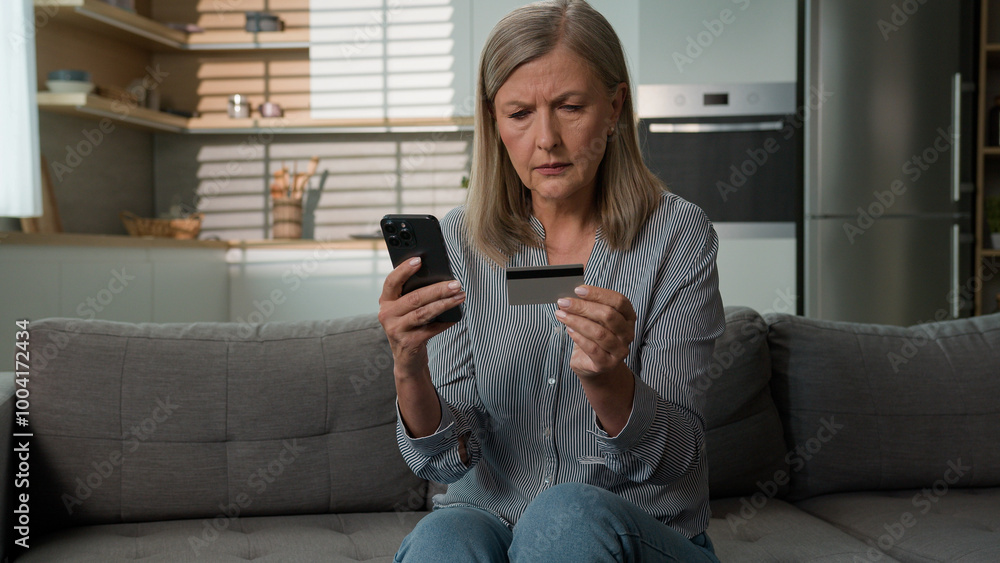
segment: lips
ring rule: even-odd
[[[561,163],[557,162],[555,163],[549,163],[536,167],[535,170],[542,175],[559,175],[571,165],[568,163]]]

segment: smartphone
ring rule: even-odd
[[[408,260],[419,256],[422,260],[421,268],[403,284],[403,294],[425,286],[453,279],[446,247],[437,218],[431,215],[390,214],[383,217],[379,224],[394,268]],[[434,318],[434,322],[458,322],[461,318],[461,307],[457,305]]]

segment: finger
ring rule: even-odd
[[[449,280],[440,282],[416,289],[403,295],[396,300],[405,312],[409,312],[413,310],[421,308],[435,302],[449,299],[462,292],[461,284],[456,280]]]
[[[418,256],[402,263],[396,267],[387,275],[383,285],[383,290],[378,302],[397,300],[402,294],[402,289],[405,282],[415,273],[420,269],[422,261]]]
[[[456,293],[452,293],[444,297],[427,303],[417,307],[408,312],[404,317],[404,321],[410,326],[415,327],[420,327],[431,324],[442,324],[450,326],[455,323],[433,323],[435,318],[445,312],[464,302],[466,295],[462,290]]]
[[[616,308],[602,303],[580,299],[563,298],[558,301],[557,317],[560,312],[586,319],[606,329],[621,338],[626,344],[631,342],[634,337],[634,331],[635,319],[629,320]],[[580,328],[584,325],[576,326],[570,325],[574,329]]]
[[[596,286],[582,285],[575,288],[575,292],[579,299],[584,301],[604,304],[618,311],[626,320],[634,322],[636,315],[630,301],[623,295],[616,291]]]
[[[620,361],[618,357],[602,347],[597,343],[583,335],[577,331],[572,331],[568,334],[579,350],[583,351],[590,359],[597,371],[602,371],[614,365]]]
[[[418,289],[394,300],[380,302],[379,319],[388,334],[395,338],[405,338],[406,333],[429,323],[438,315],[463,302],[466,294],[461,289],[459,282],[453,280],[438,283]]]
[[[557,318],[567,326],[567,331],[575,342],[581,343],[583,349],[591,355],[599,350],[608,355],[623,358],[627,355],[630,340],[626,341],[626,336],[613,330],[601,324],[582,316],[571,314],[561,310],[556,313]]]

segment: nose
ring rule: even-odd
[[[560,145],[561,140],[558,121],[552,113],[548,111],[540,111],[539,117],[536,121],[536,147],[545,151],[551,151]]]

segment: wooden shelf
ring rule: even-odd
[[[154,51],[219,51],[304,50],[309,48],[309,29],[295,29],[283,32],[251,33],[240,30],[211,31],[204,33],[190,34],[173,29],[149,18],[118,8],[97,0],[34,0],[37,21],[44,22],[51,18],[56,18],[61,22],[88,30]]]
[[[190,119],[140,107],[130,107],[126,104],[91,94],[38,92],[38,106],[42,110],[94,119],[107,118],[142,130],[178,133],[233,133],[266,131],[273,134],[290,133],[313,133],[317,132],[359,129],[376,131],[381,130],[448,128],[467,128],[473,125],[473,117],[447,118],[356,119],[346,120],[314,120],[298,118],[263,118],[231,119],[227,117],[203,117]]]
[[[0,246],[13,245],[76,246],[151,248],[211,248],[227,250],[236,249],[308,250],[317,248],[339,250],[378,250],[386,248],[383,240],[315,240],[293,239],[269,240],[183,240],[155,237],[135,237],[124,235],[109,235],[66,233],[26,233],[14,231],[0,232]]]
[[[305,50],[309,48],[310,35],[308,29],[294,29],[281,32],[272,32],[252,33],[241,30],[217,31],[188,35],[186,50],[197,51],[292,50]]]
[[[179,133],[187,130],[189,119],[140,107],[131,107],[127,104],[98,96],[79,93],[63,94],[65,93],[39,92],[37,101],[40,109],[52,112],[90,118],[107,118],[139,129]]]
[[[265,131],[276,134],[285,133],[306,133],[326,130],[330,131],[360,129],[377,130],[381,129],[388,130],[409,128],[418,129],[443,128],[467,128],[473,126],[473,117],[437,118],[354,119],[317,120],[302,118],[259,118],[233,119],[223,116],[213,116],[189,119],[187,133],[231,133]]]
[[[121,247],[144,248],[216,248],[225,250],[231,246],[225,241],[203,240],[181,240],[165,238],[143,237],[132,237],[125,235],[112,235],[61,233],[27,233],[11,231],[0,233],[0,246],[17,245],[72,246]]]

